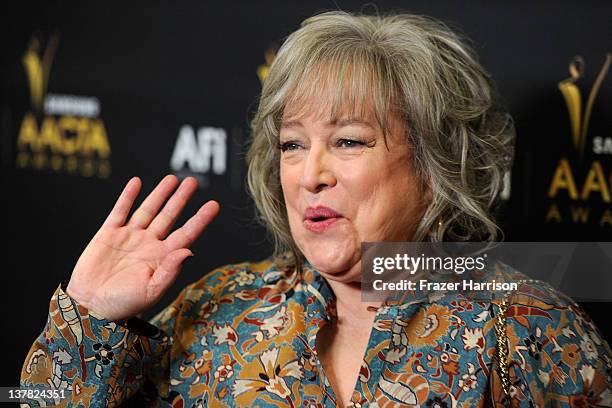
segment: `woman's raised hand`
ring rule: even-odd
[[[128,220],[128,215],[141,188],[141,180],[136,176],[128,182],[111,212],[77,261],[67,288],[67,294],[88,309],[110,320],[117,321],[134,316],[146,310],[156,303],[175,280],[185,259],[193,254],[188,248],[198,237],[219,212],[219,204],[212,200],[205,203],[184,225],[168,235],[174,223],[197,188],[197,180],[192,177],[185,178],[177,190],[178,178],[173,175],[166,175]],[[171,198],[165,202],[171,193]]]

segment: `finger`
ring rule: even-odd
[[[112,227],[119,227],[124,225],[135,200],[139,193],[142,185],[141,181],[138,177],[134,177],[129,180],[103,224],[103,226]]]
[[[147,228],[159,211],[163,204],[171,193],[175,190],[178,180],[175,175],[167,175],[162,179],[134,213],[130,219],[128,225],[140,228]]]
[[[187,177],[181,184],[177,190],[168,201],[162,210],[156,216],[151,223],[148,229],[156,235],[160,240],[165,238],[183,210],[189,200],[197,189],[198,183],[194,177]]]
[[[183,248],[172,252],[167,255],[152,275],[147,287],[147,299],[153,303],[160,299],[161,297],[175,280],[181,269],[183,262],[189,257],[194,255],[189,249]]]
[[[219,203],[213,200],[210,200],[201,207],[196,214],[189,219],[183,226],[172,233],[165,241],[169,250],[171,251],[181,248],[189,247],[199,236],[210,223],[218,214],[220,210]]]

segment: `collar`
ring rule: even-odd
[[[315,342],[316,336],[320,328],[329,323],[331,323],[337,318],[336,305],[336,298],[331,287],[321,274],[306,260],[303,264],[301,282],[304,288],[306,299],[305,313],[306,333],[308,343],[311,350],[315,350]]]

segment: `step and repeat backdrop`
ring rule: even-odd
[[[144,180],[139,204],[165,174],[197,177],[200,187],[176,225],[180,225],[208,199],[218,199],[222,208],[219,216],[192,248],[195,255],[162,301],[145,318],[164,308],[188,284],[220,264],[266,258],[273,245],[253,217],[254,212],[245,190],[245,152],[249,134],[248,124],[269,66],[279,45],[304,19],[316,13],[336,9],[372,12],[405,11],[435,16],[471,38],[485,68],[494,76],[505,104],[514,117],[518,134],[515,166],[507,176],[500,219],[507,241],[611,241],[612,233],[612,98],[610,2],[541,1],[534,4],[521,2],[385,1],[368,3],[340,0],[301,2],[260,1],[256,2],[23,2],[1,16],[0,162],[2,167],[2,263],[3,351],[0,385],[17,385],[23,357],[45,324],[50,296],[61,280],[68,278],[79,256],[105,218],[126,182],[134,175]],[[612,327],[606,317],[607,303],[583,304],[609,340]]]

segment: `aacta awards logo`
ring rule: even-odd
[[[38,37],[32,38],[22,60],[29,84],[31,106],[22,120],[17,141],[16,167],[25,169],[48,170],[90,177],[107,178],[111,172],[110,158],[111,150],[103,121],[100,117],[100,102],[96,97],[46,93],[52,63],[58,44],[58,34],[51,36],[43,52]]]
[[[589,136],[589,124],[596,99],[608,72],[612,58],[612,54],[608,54],[593,84],[583,109],[583,100],[578,82],[584,75],[585,61],[578,55],[569,65],[570,77],[558,83],[559,89],[563,96],[568,110],[572,145],[576,154],[560,158],[551,180],[548,190],[548,197],[553,200],[548,208],[545,218],[547,222],[582,224],[587,224],[602,227],[612,227],[611,191],[612,187],[612,166],[610,166],[612,151],[612,138],[599,135],[592,135],[590,152],[586,147]]]

